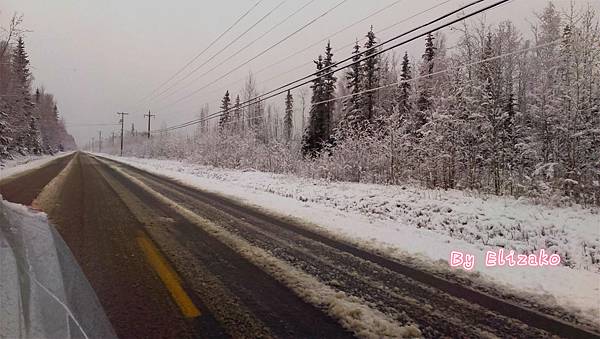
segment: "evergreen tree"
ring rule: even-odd
[[[430,77],[420,80],[419,91],[419,96],[417,100],[417,111],[415,114],[414,120],[415,124],[413,132],[420,136],[419,129],[427,123],[427,111],[431,108],[432,82]],[[429,76],[433,73],[434,67],[434,61],[436,52],[436,48],[434,44],[434,37],[430,32],[426,38],[425,51],[422,56],[423,62],[420,74],[422,76]]]
[[[402,62],[402,66],[400,76],[400,91],[398,101],[398,105],[399,113],[403,115],[408,114],[411,110],[410,98],[411,90],[411,84],[410,82],[412,78],[411,72],[411,68],[409,60],[408,54],[409,53],[405,52]]]
[[[434,69],[434,63],[435,53],[436,49],[434,45],[434,39],[433,34],[429,33],[426,38],[425,52],[422,57],[423,61],[422,69],[420,75],[423,76],[428,76],[432,74]],[[427,77],[422,83],[420,90],[418,102],[418,109],[423,112],[430,108],[431,104],[431,89],[429,85],[430,81]]]
[[[367,40],[364,47],[366,51],[364,55],[365,58],[362,69],[363,77],[363,90],[366,91],[373,89],[379,86],[379,58],[372,55],[377,53],[376,43],[377,44],[375,35],[373,31],[373,25],[366,36]],[[362,95],[363,112],[364,116],[362,121],[367,124],[373,122],[376,98],[376,91],[370,91]]]
[[[323,114],[323,129],[324,133],[323,137],[325,141],[330,138],[332,131],[332,124],[333,114],[335,107],[335,102],[333,99],[335,98],[336,84],[337,79],[333,73],[334,70],[333,63],[334,65],[332,49],[329,41],[325,50],[325,57],[323,60],[323,66],[322,97],[322,101],[327,101],[322,104]]]
[[[19,37],[15,48],[12,55],[12,75],[11,82],[12,92],[14,96],[13,108],[12,112],[16,135],[16,148],[21,150],[21,152],[29,152],[37,154],[41,153],[41,138],[38,123],[38,118],[35,113],[34,104],[31,97],[31,74],[29,70],[29,62],[22,37]]]
[[[227,90],[222,100],[220,108],[221,108],[221,114],[219,122],[219,126],[220,130],[222,130],[226,128],[228,123],[230,122],[230,96],[228,91]]]
[[[284,128],[284,134],[285,140],[289,142],[291,140],[293,127],[293,97],[289,89],[286,96],[285,105]]]
[[[362,114],[361,111],[362,104],[361,103],[361,97],[358,93],[361,91],[362,73],[361,75],[362,65],[359,61],[361,59],[359,42],[356,41],[353,52],[352,62],[357,64],[352,65],[346,75],[347,88],[350,90],[351,97],[346,100],[346,106],[344,110],[345,115],[345,119],[351,128],[355,128]]]
[[[334,108],[334,103],[336,84],[336,78],[332,73],[334,63],[332,49],[329,41],[325,50],[325,59],[321,54],[315,62],[317,70],[315,79],[311,87],[313,92],[311,100],[312,104],[310,114],[309,125],[303,137],[303,145],[302,150],[304,155],[316,156],[323,146],[331,141],[331,137],[332,131],[331,127]]]
[[[324,78],[322,77],[323,73],[323,59],[321,54],[315,62],[317,71],[316,73],[317,77],[313,80],[313,84],[311,86],[312,91],[310,115],[309,118],[309,124],[303,136],[302,151],[304,156],[316,156],[323,146],[325,140],[324,119],[324,105],[320,103],[323,99]]]

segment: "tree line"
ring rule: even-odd
[[[353,50],[355,64],[341,72],[331,73],[335,60],[331,43],[327,44],[323,53],[314,61],[317,75],[311,86],[285,95],[282,106],[260,100],[255,78],[250,74],[240,95],[233,96],[226,92],[220,107],[223,112],[216,122],[202,121],[194,135],[164,132],[161,137],[133,143],[128,153],[145,156],[188,157],[199,163],[235,168],[249,167],[276,172],[289,172],[338,180],[394,184],[414,182],[433,188],[474,190],[499,195],[525,196],[536,199],[562,203],[600,204],[600,31],[596,14],[590,6],[581,9],[571,8],[562,13],[550,2],[540,13],[536,13],[530,32],[522,32],[509,20],[492,25],[483,21],[466,23],[453,27],[453,46],[448,46],[448,39],[443,33],[427,34],[423,54],[413,58],[406,52],[399,59],[395,53],[376,54],[378,39],[372,26],[361,43],[357,40]],[[247,107],[240,107],[240,102],[259,97]],[[200,118],[207,117],[209,110],[205,105],[200,111]]]
[[[63,119],[59,115],[57,104],[52,94],[46,92],[44,88],[38,88],[32,92],[33,75],[30,70],[28,55],[26,51],[23,36],[24,31],[20,27],[23,17],[14,14],[10,22],[8,28],[4,30],[6,34],[0,41],[0,160],[12,158],[15,154],[50,154],[68,149],[72,149],[76,147],[74,140],[66,131]]]

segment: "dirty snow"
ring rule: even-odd
[[[31,169],[38,168],[49,162],[58,158],[70,155],[73,152],[63,152],[53,155],[48,155],[36,156],[32,155],[26,156],[20,156],[14,159],[10,160],[0,160],[0,180],[8,177]]]
[[[267,251],[252,245],[242,238],[220,227],[189,210],[176,204],[161,194],[155,191],[137,179],[129,175],[118,168],[112,167],[144,190],[152,195],[196,225],[211,234],[251,262],[260,267],[287,286],[306,301],[326,310],[329,315],[337,319],[341,325],[361,338],[412,338],[421,337],[421,333],[416,325],[410,324],[402,326],[397,324],[385,314],[366,305],[364,301],[356,297],[335,290],[324,284],[314,277],[269,254]]]
[[[196,165],[177,161],[106,156],[151,172],[168,176],[190,185],[225,195],[276,213],[292,216],[316,225],[319,229],[367,247],[385,250],[388,255],[400,258],[413,257],[439,268],[441,261],[444,268],[451,269],[447,263],[451,251],[461,251],[475,255],[475,276],[481,280],[549,306],[558,305],[600,325],[600,218],[598,211],[577,206],[558,208],[547,207],[505,197],[479,196],[459,191],[430,190],[411,186],[391,186],[327,181],[246,170],[229,170]],[[499,248],[513,249],[518,253],[529,253],[542,249],[560,254],[564,264],[557,267],[485,267],[484,262],[485,252]]]

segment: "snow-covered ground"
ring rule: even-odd
[[[5,178],[24,171],[31,169],[37,168],[42,166],[48,162],[60,157],[67,156],[73,152],[62,152],[55,155],[44,155],[38,156],[32,155],[24,156],[20,156],[10,160],[0,160],[0,179]]]
[[[470,278],[548,306],[559,305],[600,325],[600,216],[596,210],[577,207],[556,208],[537,205],[509,198],[490,196],[474,196],[462,191],[431,190],[408,186],[391,186],[324,181],[255,171],[227,170],[168,160],[129,158],[115,159],[152,172],[168,176],[190,185],[225,195],[272,212],[301,219],[323,231],[366,247],[382,250],[390,256],[421,263],[433,270],[460,270],[448,266],[450,252],[457,251],[474,255],[475,263]],[[486,251],[502,248],[525,254],[536,253],[541,249],[560,255],[562,262],[559,266],[529,267],[488,267],[484,264]]]

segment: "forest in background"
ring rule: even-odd
[[[213,166],[295,174],[332,180],[390,184],[416,183],[433,188],[473,190],[484,193],[522,197],[545,203],[600,205],[600,33],[597,14],[589,7],[561,12],[550,2],[540,13],[534,13],[530,32],[520,32],[509,19],[491,26],[484,21],[466,23],[452,27],[459,35],[455,45],[447,47],[447,38],[441,33],[427,35],[424,53],[416,59],[405,54],[400,58],[389,52],[376,56],[378,39],[372,29],[354,47],[356,65],[334,74],[329,73],[336,61],[330,43],[314,63],[319,76],[310,86],[286,95],[282,106],[258,99],[246,108],[239,103],[260,96],[256,80],[251,74],[239,96],[226,92],[220,108],[222,112],[214,119],[206,105],[201,109],[199,122],[193,133],[173,132],[164,126],[149,138],[132,130],[126,139],[125,155],[182,159]]]
[[[59,115],[57,104],[52,94],[46,92],[44,88],[37,88],[33,93],[32,88],[33,75],[30,70],[29,61],[23,37],[26,30],[21,28],[23,17],[15,14],[12,18],[7,28],[2,29],[4,35],[0,37],[0,160],[12,158],[16,155],[28,155],[53,154],[60,151],[75,149],[76,145],[72,136],[67,133],[64,121]]]

